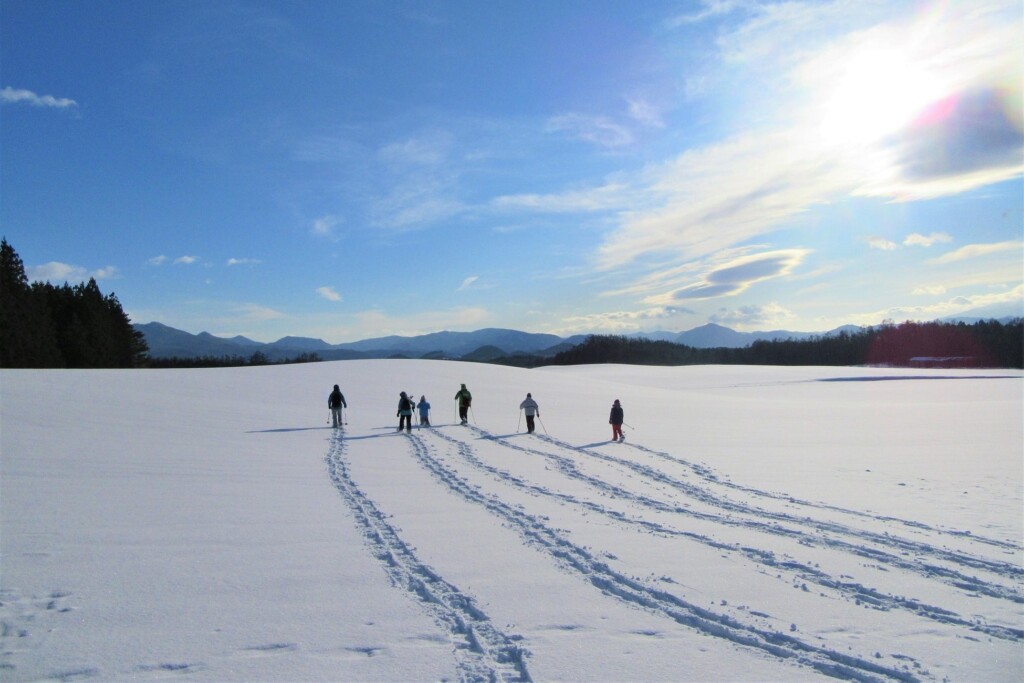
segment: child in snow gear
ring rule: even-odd
[[[535,428],[534,419],[535,416],[539,417],[539,406],[530,393],[528,393],[525,400],[520,405],[520,409],[525,412],[528,433],[533,433]]]
[[[337,384],[335,384],[331,393],[328,399],[328,406],[331,412],[333,428],[337,428],[343,424],[342,415],[342,407],[347,407],[345,399]]]
[[[402,391],[400,395],[397,414],[400,419],[399,425],[397,431],[401,432],[404,426],[405,430],[411,433],[411,421],[414,405],[413,401],[407,396],[406,392]]]
[[[421,426],[430,426],[429,417],[430,405],[424,396],[422,396],[417,405],[419,413]]]
[[[455,396],[455,400],[458,401],[459,416],[462,424],[467,424],[468,418],[468,412],[471,405],[472,398],[470,393],[465,384],[461,384],[461,387]]]
[[[615,399],[610,413],[609,422],[613,428],[613,441],[619,441],[624,440],[624,434],[622,431],[622,425],[624,421],[624,412],[619,400]]]

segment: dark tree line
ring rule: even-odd
[[[121,368],[142,366],[147,360],[148,348],[142,334],[134,329],[114,293],[104,296],[94,280],[73,286],[66,284],[59,286],[39,282],[29,283],[22,260],[4,238],[0,244],[0,368]]]
[[[1007,323],[991,320],[974,323],[908,322],[899,325],[887,324],[859,332],[817,337],[804,340],[757,341],[747,347],[700,349],[670,342],[601,335],[590,336],[584,343],[559,353],[548,363],[558,365],[613,363],[651,365],[729,364],[854,366],[859,365],[1024,368],[1024,320],[1018,319]]]
[[[184,357],[170,357],[150,358],[148,365],[153,368],[204,368],[254,366],[319,362],[323,359],[317,354],[304,352],[295,357],[272,361],[263,352],[257,351],[247,357],[239,355]]]

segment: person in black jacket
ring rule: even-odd
[[[609,421],[613,429],[613,441],[619,441],[624,440],[624,434],[622,431],[622,425],[624,421],[624,411],[621,406],[620,401],[616,399],[613,404],[610,414]]]
[[[404,429],[411,434],[412,417],[415,403],[406,392],[401,392],[398,407],[397,416],[400,418],[398,430],[400,432]]]
[[[344,397],[337,384],[335,384],[331,393],[328,399],[328,406],[331,412],[333,427],[337,428],[343,424],[342,413],[342,407],[348,408]]]

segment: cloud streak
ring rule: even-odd
[[[75,100],[68,98],[60,98],[49,95],[39,95],[32,91],[24,89],[16,89],[8,86],[0,90],[0,102],[7,104],[24,104],[36,107],[62,109],[70,109],[77,108],[78,104]]]

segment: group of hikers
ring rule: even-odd
[[[421,427],[431,427],[429,416],[431,407],[425,396],[421,396],[418,402],[404,391],[400,393],[397,414],[399,420],[398,431],[411,432],[413,412],[418,412]],[[336,383],[328,398],[328,406],[331,412],[331,422],[335,429],[344,425],[342,408],[347,408],[347,401]],[[521,413],[526,419],[527,433],[535,433],[535,419],[540,418],[539,404],[533,399],[532,394],[527,393],[526,397],[519,405]],[[625,438],[622,428],[624,421],[624,412],[619,400],[615,399],[611,410],[608,423],[612,425],[612,441],[621,441]],[[472,402],[472,395],[464,383],[453,398],[457,402],[460,424],[467,425]]]

